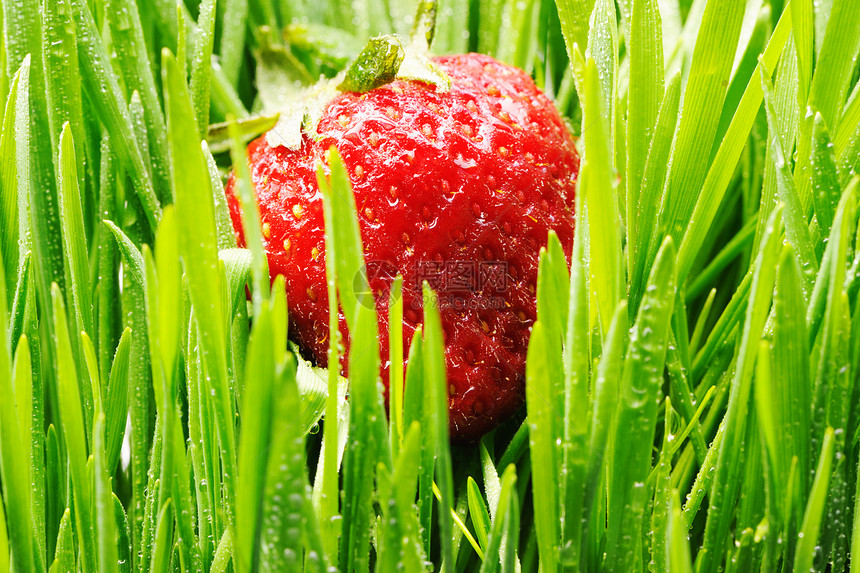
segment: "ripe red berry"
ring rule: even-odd
[[[422,323],[421,284],[426,279],[438,293],[444,334],[452,437],[463,439],[477,438],[514,412],[523,402],[525,359],[530,328],[536,316],[535,290],[539,252],[546,243],[549,230],[555,230],[569,258],[574,224],[574,186],[580,163],[572,139],[555,107],[524,72],[483,55],[469,54],[433,59],[451,79],[451,90],[443,93],[431,85],[413,81],[397,81],[363,94],[341,93],[328,104],[317,127],[320,141],[304,135],[300,150],[269,146],[264,136],[248,147],[271,276],[284,275],[287,283],[291,338],[320,365],[327,364],[328,320],[323,212],[314,169],[332,145],[336,146],[350,172],[372,291],[384,293],[397,273],[404,275],[404,344],[407,348],[416,327]],[[387,296],[377,297],[383,381],[387,384],[388,324]],[[242,237],[239,209],[230,179],[227,190],[230,212],[241,245]],[[345,321],[341,312],[340,323],[347,343]]]

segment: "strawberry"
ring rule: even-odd
[[[569,257],[573,234],[575,181],[580,161],[559,112],[524,72],[483,55],[469,54],[434,58],[432,64],[452,81],[447,92],[426,82],[397,80],[363,93],[345,92],[334,97],[324,108],[313,138],[304,133],[296,149],[270,145],[265,136],[251,143],[248,150],[271,275],[287,278],[291,338],[319,365],[327,364],[328,320],[323,212],[315,171],[332,145],[339,150],[353,185],[371,290],[385,293],[398,272],[403,278],[405,348],[422,320],[421,284],[424,279],[437,291],[444,333],[452,437],[462,440],[476,439],[515,411],[523,402],[525,360],[529,333],[536,316],[535,288],[539,253],[551,229],[557,233]],[[388,380],[388,296],[377,296],[383,382]],[[243,244],[241,217],[231,178],[227,185],[228,203],[239,243]],[[342,311],[339,319],[346,345],[350,344]]]

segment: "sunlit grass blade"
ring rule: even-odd
[[[15,74],[10,89],[9,96],[5,103],[5,111],[2,121],[2,132],[0,132],[0,163],[2,170],[0,177],[0,257],[3,261],[4,280],[9,289],[15,284],[18,269],[19,249],[18,239],[19,235],[19,184],[28,185],[28,154],[19,152],[22,136],[26,145],[28,137],[20,131],[28,129],[27,121],[22,123],[18,118],[20,106],[28,107],[28,68],[24,67]],[[11,297],[14,293],[8,289],[6,297]],[[4,304],[9,305],[12,300],[7,300]]]
[[[172,500],[168,499],[164,504],[158,513],[157,524],[153,541],[153,554],[150,571],[165,571],[169,570],[169,565],[170,555],[173,547],[172,542],[174,530],[174,513],[172,504]]]
[[[491,527],[489,514],[481,493],[477,483],[469,476],[467,483],[467,492],[469,508],[469,513],[476,535],[477,540],[486,556],[488,535]]]
[[[601,147],[598,153],[602,155],[602,145],[608,146],[609,154],[609,167],[614,167],[618,172],[623,172],[623,167],[616,163],[616,152],[618,145],[616,129],[618,79],[618,48],[619,44],[615,3],[610,0],[596,0],[590,17],[588,41],[585,53],[586,63],[589,59],[594,61],[599,85],[599,103],[595,105],[590,102],[597,102],[592,95],[588,83],[588,71],[586,67],[586,77],[585,94],[579,94],[584,103],[582,134],[585,139],[585,158],[602,161],[598,154],[590,158],[589,141]],[[595,121],[601,117],[604,123],[601,127]],[[596,130],[592,139],[587,139],[592,130]],[[602,163],[597,163],[594,167],[603,168]],[[609,175],[609,170],[598,173]]]
[[[111,366],[104,410],[107,417],[105,442],[107,471],[112,475],[119,460],[121,448],[124,436],[128,410],[128,378],[131,341],[130,329],[126,329],[123,333]]]
[[[780,259],[774,298],[773,359],[772,363],[774,388],[773,395],[778,401],[770,407],[776,408],[774,414],[781,423],[777,428],[781,452],[773,469],[776,475],[786,475],[792,457],[797,457],[799,468],[809,467],[810,410],[812,382],[810,378],[809,347],[799,269],[792,251],[786,248]],[[808,487],[807,473],[801,471],[798,475],[801,499],[805,498]],[[781,482],[776,484],[778,490],[791,485]]]
[[[589,29],[589,17],[592,12],[595,0],[557,0],[556,4],[558,11],[565,42],[570,60],[573,60],[573,52],[574,46],[578,46],[580,50],[584,49],[587,44]]]
[[[248,571],[260,566],[261,550],[266,546],[261,543],[262,511],[267,464],[270,456],[269,447],[274,437],[272,433],[275,378],[275,349],[272,344],[273,330],[271,312],[268,308],[257,316],[248,345],[248,358],[242,416],[243,426],[239,442],[237,505],[236,512],[236,537],[234,545],[237,570]],[[295,567],[299,556],[294,546],[286,546],[290,553],[285,559],[284,567]],[[275,552],[274,546],[289,540],[281,540],[278,530],[267,543],[273,546],[269,553]],[[268,555],[267,564],[271,566],[272,555]]]
[[[854,64],[860,50],[860,12],[851,0],[834,0],[826,26],[826,32],[820,42],[806,106],[821,113],[826,125],[833,131],[838,130],[843,107],[853,75]],[[811,186],[810,159],[814,116],[805,113],[799,132],[796,166],[794,171],[797,194],[807,213],[811,203]],[[820,39],[816,38],[816,47]]]
[[[628,185],[635,185],[639,187],[636,197],[627,197],[628,223],[627,245],[628,253],[628,282],[630,286],[630,294],[631,310],[635,312],[641,299],[648,271],[647,266],[651,240],[658,240],[655,232],[658,212],[669,162],[673,138],[677,123],[681,92],[681,74],[674,74],[666,87],[656,120],[641,181],[635,183],[630,179],[632,175],[628,172]],[[632,144],[628,140],[628,147]]]
[[[693,573],[693,567],[685,526],[681,514],[681,506],[677,489],[672,494],[672,504],[670,509],[669,526],[666,531],[667,537],[666,546],[668,554],[667,559],[669,572],[674,573]]]
[[[405,437],[403,414],[404,385],[403,326],[403,305],[402,290],[403,278],[399,274],[392,284],[389,294],[388,308],[389,312],[389,357],[390,361],[389,370],[389,439],[392,449],[392,454],[396,456]]]
[[[105,420],[104,411],[96,413],[93,434],[94,477],[95,483],[94,492],[96,497],[95,502],[95,517],[97,522],[99,571],[110,572],[119,571],[118,563],[119,558],[114,504],[109,471],[106,464],[105,435]]]
[[[211,61],[214,43],[216,16],[216,0],[207,0],[200,3],[198,20],[199,32],[193,56],[191,72],[190,89],[201,137],[205,136],[208,132],[209,120],[211,84]]]
[[[4,505],[2,494],[0,494],[0,568],[7,571],[11,571],[11,566],[9,546],[9,541],[7,533],[7,528]]]
[[[324,553],[319,530],[314,516],[310,492],[302,461],[304,455],[305,435],[292,414],[298,406],[299,395],[294,376],[293,359],[292,355],[283,358],[283,373],[275,382],[273,400],[271,446],[265,480],[266,488],[263,492],[262,534],[261,538],[263,570],[293,572],[304,561],[306,571],[323,573],[329,565]],[[301,536],[294,536],[297,530]]]
[[[561,468],[567,477],[563,486],[564,496],[561,500],[565,517],[565,526],[561,532],[562,546],[572,545],[573,560],[580,554],[574,540],[586,538],[573,515],[580,513],[585,484],[583,473],[589,457],[586,449],[589,380],[590,358],[590,326],[589,290],[587,280],[587,264],[585,253],[588,238],[582,224],[577,224],[572,248],[567,317],[563,350],[563,402]],[[491,503],[491,513],[494,517],[500,489],[488,489],[488,499]],[[486,476],[492,470],[493,486],[498,486],[499,477],[495,467],[487,469],[488,454],[483,456]],[[526,421],[511,442],[512,447],[518,439],[525,440],[528,427]],[[577,199],[577,212],[581,213],[582,200],[580,195]],[[507,460],[500,460],[500,467],[506,467]],[[495,500],[490,499],[490,491],[494,491]],[[485,477],[485,488],[488,483]]]
[[[238,82],[240,69],[246,38],[246,23],[248,16],[248,0],[225,0],[224,4],[222,24],[222,34],[219,51],[221,67],[228,82],[235,86]]]
[[[46,94],[48,106],[48,116],[51,133],[51,142],[55,149],[60,142],[61,134],[69,123],[74,134],[76,157],[76,168],[75,172],[81,192],[86,196],[85,177],[85,167],[88,154],[84,151],[87,141],[85,136],[82,97],[81,74],[79,68],[76,31],[69,2],[56,2],[45,7],[43,15],[43,54],[47,85]],[[61,162],[56,163],[58,169],[62,167]]]
[[[8,75],[12,76],[19,67],[22,75],[18,94],[29,92],[29,98],[18,97],[16,125],[19,212],[24,212],[22,205],[30,204],[32,242],[25,241],[22,247],[32,245],[35,259],[39,261],[37,269],[40,303],[44,308],[50,308],[50,286],[52,282],[63,282],[62,238],[54,231],[59,225],[57,214],[56,182],[53,149],[47,112],[48,108],[41,43],[41,18],[38,5],[27,2],[13,6],[6,1],[0,8],[4,14],[4,49]],[[25,225],[26,218],[20,216],[19,223]],[[25,238],[25,233],[19,232],[19,238]]]
[[[424,366],[423,329],[419,327],[415,332],[409,348],[408,365],[405,376],[404,391],[404,425],[410,425],[414,422],[419,422],[423,429],[427,420],[428,412],[424,407],[426,396],[426,389],[424,383]],[[425,554],[429,554],[431,547],[432,518],[433,512],[433,495],[432,488],[435,465],[435,447],[432,434],[428,431],[422,431],[421,439],[422,443],[419,468],[418,509],[423,545]]]
[[[329,173],[327,178],[321,166],[317,173],[317,181],[321,190],[330,197],[333,227],[327,235],[327,240],[334,241],[336,284],[339,298],[350,329],[354,328],[355,317],[357,312],[356,307],[359,302],[356,293],[369,293],[361,247],[362,243],[356,213],[355,201],[350,183],[349,176],[336,148],[331,148],[328,152]]]
[[[93,315],[88,256],[81,203],[75,147],[70,124],[66,123],[63,127],[59,145],[58,170],[58,195],[61,217],[64,248],[68,258],[67,288],[74,313],[74,323],[78,329],[92,336],[94,332]],[[83,395],[87,412],[92,413],[91,397],[85,391]]]
[[[54,562],[51,566],[51,572],[60,571],[74,571],[76,568],[76,559],[73,532],[72,518],[70,509],[66,509],[62,516],[60,523]]]

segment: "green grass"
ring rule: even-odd
[[[416,0],[185,0],[0,0],[0,127],[0,572],[322,571],[482,571],[843,571],[860,555],[860,308],[860,65],[860,11],[855,0],[523,0],[439,0],[434,53],[479,50],[528,70],[568,118],[582,156],[572,263],[554,234],[541,254],[537,294],[538,318],[529,341],[524,410],[474,445],[449,444],[442,330],[431,292],[425,291],[425,322],[408,349],[391,346],[393,385],[404,382],[386,411],[378,383],[377,321],[354,278],[362,267],[360,236],[348,176],[336,153],[318,177],[324,196],[330,295],[338,293],[351,332],[350,381],[306,363],[287,342],[288,318],[283,279],[270,284],[243,146],[273,124],[272,107],[315,77],[337,75],[372,34],[410,33]],[[235,165],[250,249],[236,249],[223,195],[224,177]],[[333,319],[330,363],[342,353]]]

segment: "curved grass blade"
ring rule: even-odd
[[[236,175],[236,189],[240,202],[242,214],[242,223],[248,248],[252,256],[251,272],[253,287],[251,294],[256,316],[259,312],[264,300],[268,298],[270,282],[268,264],[263,243],[263,233],[260,221],[260,215],[255,194],[255,188],[251,178],[247,160],[247,151],[241,141],[237,125],[234,121],[230,121],[229,130],[232,141],[231,155]]]
[[[351,332],[355,328],[356,308],[360,302],[356,293],[360,293],[364,297],[370,296],[370,290],[368,286],[365,272],[361,238],[356,212],[355,202],[348,173],[336,148],[332,147],[327,153],[329,173],[327,178],[323,166],[318,167],[317,179],[320,190],[328,197],[331,205],[331,218],[333,227],[326,237],[333,242],[336,255],[335,268],[336,283],[338,295]]]
[[[784,207],[785,230],[787,238],[794,248],[800,264],[802,283],[806,298],[811,294],[818,268],[818,263],[804,210],[795,188],[790,166],[786,143],[780,135],[771,139],[771,149],[776,170],[778,196]],[[773,104],[772,86],[763,69],[760,78],[764,94],[765,106],[770,131],[779,134],[777,114]]]
[[[0,258],[4,262],[0,272],[4,272],[4,279],[9,288],[15,283],[19,264],[19,248],[18,239],[20,235],[19,226],[19,184],[27,185],[30,181],[21,179],[28,176],[27,153],[21,154],[21,131],[27,129],[27,123],[19,120],[19,106],[28,107],[29,101],[27,96],[29,73],[28,67],[22,67],[14,76],[6,102],[0,135],[0,164],[3,168],[0,172]],[[13,293],[9,291],[6,295],[11,297]],[[12,300],[8,300],[4,303],[9,305]],[[29,139],[25,135],[24,144]]]
[[[3,497],[0,493],[0,568],[5,571],[11,571],[11,566],[9,546],[9,542],[7,534],[7,528]]]

